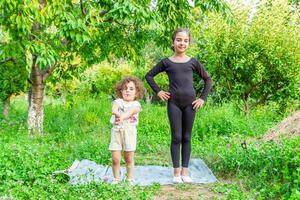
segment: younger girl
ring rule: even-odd
[[[170,57],[163,59],[146,74],[145,78],[150,86],[163,101],[168,101],[167,109],[171,131],[171,154],[174,171],[173,183],[180,183],[184,182],[189,183],[193,181],[188,174],[188,168],[191,151],[191,137],[193,124],[195,116],[195,111],[203,105],[210,90],[212,85],[212,81],[209,75],[205,70],[202,64],[195,59],[190,57],[185,54],[189,46],[191,39],[190,32],[186,29],[179,28],[173,33],[172,40],[172,49],[175,53]],[[161,90],[154,80],[154,76],[162,72],[166,72],[169,79],[169,89],[167,92]],[[197,73],[204,81],[204,88],[201,93],[200,98],[196,98],[196,93],[193,84],[193,73]],[[180,153],[181,155],[181,168],[180,165]]]
[[[143,94],[144,90],[143,84],[138,78],[132,77],[126,77],[117,84],[116,89],[116,93],[119,98],[113,101],[112,110],[112,116],[110,121],[113,125],[111,132],[111,141],[108,149],[112,152],[112,167],[114,179],[113,178],[112,184],[116,184],[120,182],[120,171],[121,151],[124,151],[124,156],[126,164],[127,180],[132,186],[133,182],[134,153],[136,149],[137,131],[136,127],[138,123],[138,114],[141,110],[141,105],[137,100],[141,98]]]

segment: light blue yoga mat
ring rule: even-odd
[[[62,170],[54,172],[54,174],[62,173],[67,174],[70,178],[69,182],[72,184],[86,184],[92,182],[99,182],[97,183],[105,182],[109,183],[113,180],[112,170],[111,166],[105,166],[96,164],[94,161],[86,160],[80,160],[82,161],[75,160],[71,167],[66,170]],[[143,186],[150,185],[156,183],[163,185],[168,184],[172,184],[173,172],[173,167],[166,167],[150,165],[151,166],[135,166],[134,170],[134,174],[135,184]],[[218,180],[216,178],[214,175],[204,162],[200,159],[191,159],[189,166],[189,175],[193,178],[194,183],[212,183]],[[124,182],[126,172],[125,167],[121,167],[121,178]]]

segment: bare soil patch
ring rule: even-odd
[[[203,199],[207,200],[212,199],[221,199],[223,196],[220,194],[212,191],[212,184],[180,184],[176,185],[163,185],[158,193],[153,199],[156,200],[178,200],[195,199],[199,200]]]
[[[263,140],[268,141],[273,140],[278,141],[280,137],[289,137],[300,136],[300,111],[296,111],[288,117],[286,118],[274,127],[272,128],[264,135]]]

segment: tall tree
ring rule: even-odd
[[[2,0],[0,3],[0,22],[4,30],[8,32],[13,41],[17,42],[26,53],[28,60],[26,67],[29,69],[32,83],[28,116],[28,128],[31,133],[37,132],[42,135],[43,129],[43,107],[44,85],[48,78],[54,70],[62,66],[62,64],[70,61],[75,57],[79,57],[88,65],[99,62],[113,54],[116,57],[123,57],[134,60],[138,60],[140,51],[142,50],[146,42],[154,38],[162,38],[162,40],[157,39],[159,45],[167,45],[167,40],[163,36],[179,25],[188,25],[188,18],[193,8],[186,0],[173,1],[169,0],[165,1],[159,1],[154,7],[150,4],[158,1],[144,0],[139,1],[125,0],[112,1],[110,0],[81,1],[67,0]],[[205,1],[195,1],[195,6],[205,10],[209,9],[216,10],[226,10],[226,5],[223,1],[211,0]]]
[[[235,18],[229,23],[221,16],[213,14],[209,16],[207,26],[203,28],[203,35],[204,41],[201,45],[204,50],[201,56],[207,63],[207,66],[212,74],[215,84],[215,89],[222,100],[227,99],[235,99],[240,107],[247,115],[252,108],[258,105],[263,105],[270,101],[278,102],[284,108],[287,103],[299,99],[300,67],[300,41],[299,12],[294,12],[294,7],[289,4],[288,0],[273,0],[270,4],[269,0],[259,1],[255,13],[251,12],[251,7],[237,3],[232,5],[233,14]]]

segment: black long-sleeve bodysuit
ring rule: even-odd
[[[201,93],[200,98],[205,100],[212,86],[212,81],[209,75],[201,64],[194,58],[192,58],[188,61],[184,63],[177,63],[172,61],[168,58],[163,59],[146,74],[145,78],[152,89],[157,93],[162,89],[155,83],[154,78],[158,73],[165,72],[167,73],[169,80],[169,86],[170,98],[168,101],[168,115],[170,123],[172,135],[171,150],[171,155],[174,169],[179,167],[180,153],[180,145],[182,145],[181,153],[182,159],[182,167],[188,167],[191,150],[191,134],[196,111],[193,108],[192,103],[196,98],[196,92],[193,86],[193,73],[197,73],[204,81],[204,88]]]

